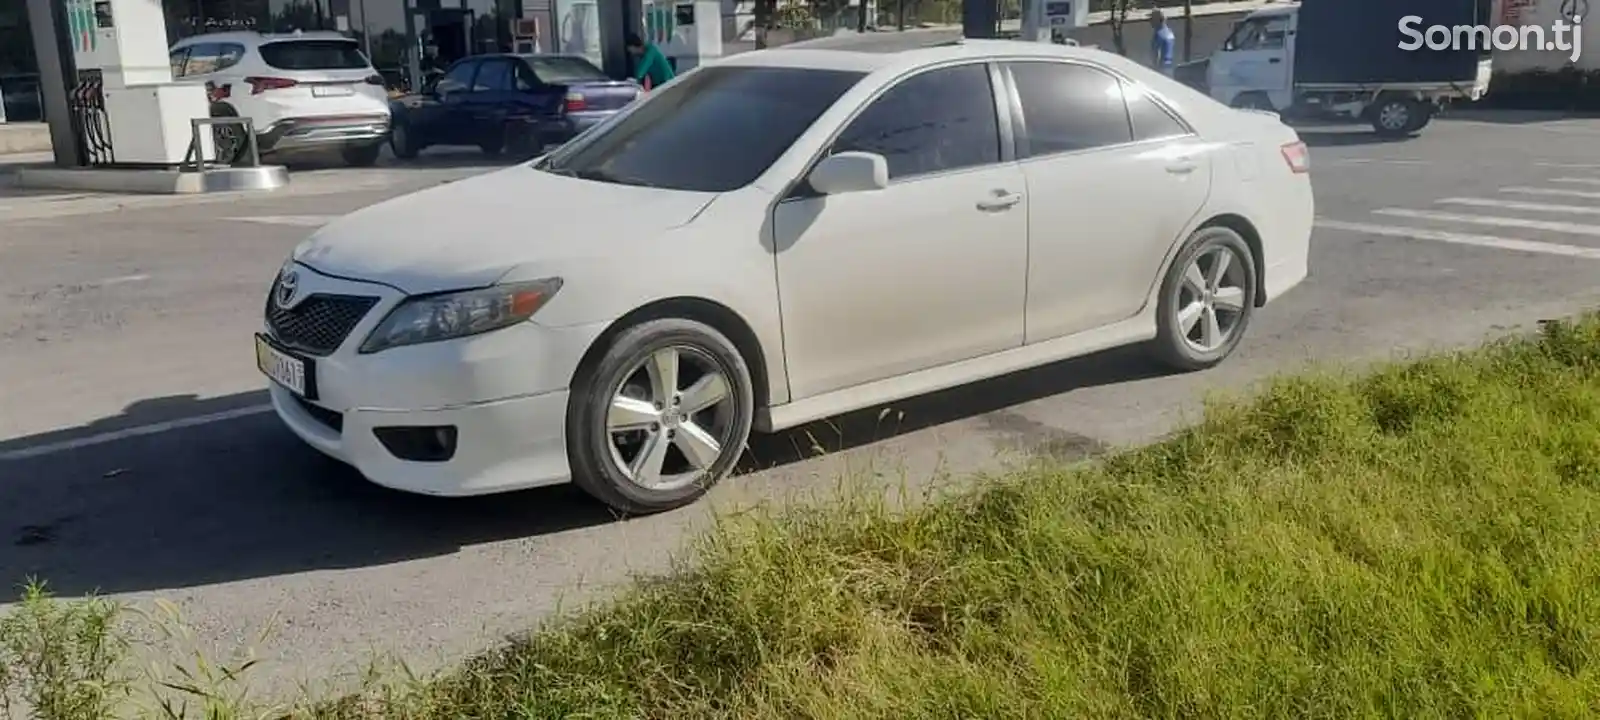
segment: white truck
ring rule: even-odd
[[[1435,50],[1402,48],[1411,38],[1400,30],[1402,17],[1419,16],[1418,31],[1431,26],[1487,25],[1490,0],[1304,0],[1284,3],[1252,12],[1237,24],[1224,44],[1208,58],[1179,70],[1216,99],[1235,107],[1277,111],[1286,118],[1353,119],[1370,123],[1379,134],[1406,137],[1424,128],[1439,110],[1454,101],[1477,101],[1487,92],[1493,66],[1487,41],[1480,48]]]

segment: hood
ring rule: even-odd
[[[384,201],[353,213],[324,226],[294,251],[293,259],[324,274],[385,284],[412,295],[488,286],[521,263],[609,255],[624,251],[629,244],[649,240],[661,232],[690,222],[717,194],[689,192],[605,183],[558,176],[521,165]]]

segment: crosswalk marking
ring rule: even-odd
[[[1554,243],[1531,241],[1496,236],[1453,232],[1420,228],[1331,220],[1318,218],[1315,223],[1318,228],[1397,238],[1433,241],[1513,251],[1553,255],[1595,260],[1600,260],[1600,249]]]
[[[1565,177],[1551,179],[1550,182],[1574,184],[1596,185],[1600,185],[1600,179],[1592,178]]]
[[[1558,188],[1542,188],[1516,186],[1501,188],[1501,192],[1510,193],[1582,198],[1589,199],[1600,199],[1600,192],[1562,189]]]
[[[1474,224],[1501,227],[1511,227],[1553,232],[1592,236],[1600,236],[1600,226],[1561,222],[1495,216],[1473,215],[1401,208],[1384,208],[1374,211],[1374,214],[1417,219]]]
[[[1464,197],[1454,197],[1437,200],[1438,204],[1445,204],[1537,212],[1561,213],[1587,215],[1600,215],[1600,207],[1527,202],[1522,201]]]

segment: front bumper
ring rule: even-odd
[[[310,361],[316,396],[308,400],[269,380],[272,405],[282,422],[308,445],[354,467],[375,484],[413,493],[441,496],[479,495],[565,482],[571,477],[566,452],[567,388],[585,352],[604,329],[604,324],[551,328],[531,322],[468,338],[404,347],[363,355],[357,351],[362,341],[406,296],[390,287],[330,277],[298,264],[302,304],[319,295],[373,296],[378,300],[332,351],[322,354],[295,351],[293,355]],[[424,429],[447,429],[452,438],[447,455],[425,458],[394,444],[393,434],[431,432]],[[282,343],[269,322],[263,333]]]
[[[380,143],[388,137],[391,121],[389,114],[313,116],[281,120],[256,133],[261,152],[283,152],[324,148],[349,145],[364,145]]]

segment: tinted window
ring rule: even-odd
[[[609,79],[602,71],[584,58],[565,56],[535,56],[526,59],[538,80],[548,84],[560,84]]]
[[[464,61],[453,66],[440,78],[435,87],[436,91],[442,93],[462,92],[471,87],[474,71],[478,63],[474,61]]]
[[[201,43],[190,47],[183,75],[190,76],[209,74],[220,71],[237,64],[243,55],[244,47],[237,44]]]
[[[282,70],[300,71],[309,70],[347,70],[368,68],[369,64],[356,42],[346,40],[303,40],[279,41],[263,45],[259,49],[263,61],[270,66]]]
[[[513,66],[509,61],[501,60],[490,60],[482,63],[481,67],[473,83],[473,91],[490,91],[511,90],[513,77],[512,72]]]
[[[169,57],[170,68],[174,78],[179,78],[183,76],[186,59],[189,53],[189,48],[181,48],[172,52]]]
[[[1044,62],[1014,63],[1011,68],[1022,105],[1029,157],[1132,142],[1132,132],[1119,79],[1107,73],[1084,65]]]
[[[863,77],[861,73],[776,67],[706,66],[651,94],[632,111],[557,149],[541,167],[547,171],[602,181],[708,192],[725,192],[748,185],[769,167],[824,112]]]
[[[1149,96],[1145,89],[1137,85],[1124,83],[1123,88],[1132,125],[1135,139],[1140,141],[1182,136],[1189,134],[1189,130],[1181,122]]]
[[[1000,158],[1000,140],[992,87],[986,65],[973,64],[925,72],[904,80],[879,97],[848,126],[835,142],[831,152],[860,151],[876,153],[886,157],[890,179],[997,163]]]

